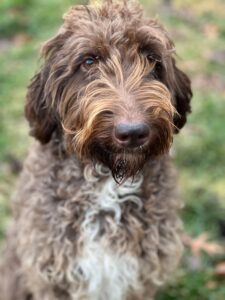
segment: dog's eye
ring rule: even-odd
[[[152,64],[156,62],[155,61],[154,59],[151,55],[147,55],[147,57],[148,61]]]
[[[93,58],[88,58],[85,60],[85,64],[88,66],[93,65],[95,61]]]
[[[96,64],[98,62],[99,58],[100,57],[97,56],[93,57],[89,57],[84,60],[83,65],[87,68],[89,68]]]
[[[150,72],[151,76],[155,76],[159,75],[160,71],[161,73],[162,67],[162,61],[161,57],[158,56],[154,54],[149,54],[146,56],[149,62],[150,68],[151,68]]]
[[[161,62],[160,56],[159,58],[157,55],[153,54],[148,54],[147,57],[148,61],[152,64],[155,64]]]

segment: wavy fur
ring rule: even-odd
[[[133,1],[107,1],[97,5],[72,7],[64,17],[64,23],[55,37],[46,42],[42,50],[43,66],[30,82],[24,111],[31,127],[31,134],[37,139],[26,160],[13,202],[13,213],[14,221],[9,231],[3,259],[0,264],[0,300],[152,300],[158,288],[167,281],[177,266],[182,250],[180,235],[182,228],[179,213],[181,206],[176,190],[176,177],[168,155],[173,139],[173,134],[179,131],[186,121],[186,116],[190,109],[191,90],[189,78],[175,66],[174,46],[165,29],[156,21],[145,17],[140,6]],[[150,133],[144,146],[131,149],[123,147],[116,142],[114,131],[117,123],[128,122],[141,122],[148,126]]]

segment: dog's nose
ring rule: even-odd
[[[143,123],[120,123],[115,126],[115,137],[117,141],[120,145],[125,147],[134,148],[140,146],[142,146],[148,139],[150,132],[149,127],[147,124]]]

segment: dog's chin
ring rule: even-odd
[[[133,153],[127,153],[129,154],[119,155],[118,154],[113,157],[112,165],[110,167],[113,176],[116,182],[120,183],[124,181],[128,178],[130,177],[134,177],[144,166],[147,160],[147,158],[145,154]]]
[[[92,159],[94,156],[94,161],[103,164],[108,167],[111,171],[114,179],[117,183],[122,183],[127,179],[136,175],[144,166],[146,162],[149,158],[148,152],[140,149],[127,150],[129,149],[112,149],[104,147],[98,144],[94,144],[92,148]]]

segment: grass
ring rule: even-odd
[[[224,170],[225,160],[225,139],[224,131],[225,109],[225,18],[225,5],[223,1],[217,0],[213,1],[207,0],[177,0],[171,1],[171,6],[165,6],[165,2],[142,0],[147,10],[153,16],[157,13],[176,42],[176,47],[180,66],[187,71],[192,79],[194,95],[192,107],[193,112],[188,119],[188,124],[175,139],[175,161],[179,170],[179,178],[182,194],[185,204],[183,215],[186,231],[194,237],[204,232],[208,232],[210,238],[219,243],[224,243],[225,174]],[[0,236],[3,236],[9,220],[9,199],[17,177],[15,165],[25,157],[30,141],[28,137],[28,127],[23,115],[23,110],[26,87],[31,77],[38,68],[37,54],[41,43],[52,35],[61,22],[61,16],[67,7],[76,2],[71,0],[2,0],[0,4],[0,80],[1,84],[0,93]],[[225,260],[224,255],[210,256],[205,253],[198,257],[198,267],[192,265],[196,258],[190,250],[186,249],[183,262],[172,282],[158,294],[157,300],[224,300],[225,290],[225,276],[218,277],[215,272],[215,266],[220,262]]]

